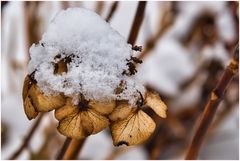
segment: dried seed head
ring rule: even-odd
[[[39,112],[45,112],[55,109],[55,117],[59,122],[58,131],[68,137],[80,139],[99,132],[105,128],[111,123],[111,129],[114,145],[126,144],[127,145],[134,145],[144,142],[151,134],[155,128],[155,124],[151,118],[139,108],[145,104],[149,106],[161,117],[166,117],[166,106],[161,100],[159,96],[153,93],[149,93],[145,94],[145,87],[133,76],[137,72],[136,67],[137,63],[143,63],[140,59],[133,57],[133,50],[141,52],[142,48],[137,46],[133,47],[126,43],[125,39],[120,35],[96,14],[86,9],[73,8],[61,12],[56,16],[43,36],[42,40],[36,46],[34,43],[30,49],[31,59],[28,66],[31,76],[27,76],[24,83],[23,91],[24,109],[26,114],[29,119],[35,118]],[[146,96],[145,100],[143,96]]]

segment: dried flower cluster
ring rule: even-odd
[[[158,94],[153,92],[145,91],[144,87],[138,82],[134,76],[136,72],[135,63],[141,63],[142,61],[132,56],[132,49],[130,45],[123,41],[123,38],[98,16],[94,13],[85,9],[73,8],[59,13],[50,26],[48,31],[38,45],[33,45],[30,50],[31,56],[31,60],[29,64],[29,73],[26,77],[24,82],[23,93],[24,109],[28,119],[32,119],[36,117],[39,112],[47,112],[55,109],[55,117],[59,122],[58,131],[65,136],[77,139],[82,139],[92,134],[96,134],[109,126],[111,131],[114,145],[122,145],[120,144],[132,145],[139,144],[145,141],[153,132],[156,126],[154,121],[141,109],[146,106],[151,108],[161,117],[165,118],[167,107],[161,100]],[[70,19],[70,27],[64,27],[62,30],[57,28],[65,19]],[[94,23],[98,23],[97,29]],[[101,44],[97,38],[101,38]]]

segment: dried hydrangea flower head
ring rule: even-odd
[[[126,43],[126,40],[98,15],[90,10],[79,8],[69,8],[58,13],[52,21],[38,44],[33,44],[30,49],[30,53],[31,59],[28,66],[28,74],[25,79],[23,90],[24,111],[29,119],[35,118],[39,112],[43,112],[55,110],[55,117],[59,122],[58,131],[64,135],[72,138],[81,139],[98,132],[109,126],[111,130],[113,139],[114,145],[119,145],[123,143],[130,145],[138,144],[144,141],[151,135],[155,128],[155,123],[148,115],[141,110],[141,106],[146,105],[152,108],[160,117],[166,117],[166,106],[157,94],[146,91],[144,87],[136,78],[134,74],[137,72],[134,63],[141,63],[141,61],[133,56],[133,50],[131,45]]]

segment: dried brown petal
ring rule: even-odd
[[[147,92],[145,102],[145,104],[154,110],[160,117],[165,118],[167,117],[166,113],[167,107],[165,103],[161,100],[160,96],[156,93],[151,92]]]
[[[91,133],[94,134],[95,134],[101,131],[106,128],[109,124],[109,120],[104,116],[103,116],[99,113],[94,110],[90,109],[89,109],[83,113],[84,115],[84,117],[82,117],[82,121],[88,124],[91,124],[91,126],[88,126],[86,129],[90,127],[94,128],[93,129]]]
[[[58,131],[65,136],[76,139],[82,139],[88,136],[89,134],[83,129],[82,125],[81,114],[79,112],[75,112],[71,114],[70,115],[59,122]]]
[[[131,113],[132,111],[133,113],[133,109],[127,102],[125,103],[118,104],[118,105],[109,116],[108,116],[111,121],[119,121],[124,119],[130,115]]]
[[[90,119],[90,117],[88,111],[82,111],[80,112],[81,116],[82,126],[84,130],[85,130],[88,135],[91,135],[92,134],[94,130],[94,126]]]
[[[133,145],[140,144],[147,140],[150,137],[154,130],[156,126],[154,121],[144,112],[141,110],[137,110],[129,115],[126,119],[119,121],[118,121],[111,123],[110,127],[112,135],[114,145],[117,146],[124,144],[128,146]]]
[[[104,116],[93,108],[89,106],[88,108],[84,108],[82,109],[73,105],[71,99],[67,99],[67,101],[66,105],[56,110],[55,111],[55,117],[60,121],[59,124],[58,130],[64,135],[73,138],[78,139],[83,138],[89,135],[98,133],[109,125],[109,120]]]
[[[60,121],[61,120],[68,116],[69,115],[73,113],[77,113],[75,112],[79,111],[77,108],[72,106],[71,100],[72,99],[68,98],[66,100],[66,105],[65,105],[62,107],[55,110],[55,118]]]
[[[90,101],[89,103],[89,107],[93,109],[103,115],[107,115],[111,113],[115,107],[116,105],[115,101],[106,102]]]
[[[27,75],[24,80],[23,90],[22,93],[23,103],[25,114],[26,114],[28,119],[30,120],[34,118],[38,115],[38,113],[34,108],[32,104],[31,100],[28,96],[29,90],[32,85],[32,83],[30,77]]]
[[[39,89],[36,84],[33,84],[30,89],[29,91],[29,95],[32,101],[33,106],[35,107],[37,111],[41,112],[45,112],[50,111],[54,109],[58,108],[64,105],[65,104],[65,100],[64,96],[60,95],[54,96],[47,96],[42,93]]]
[[[24,80],[23,90],[22,93],[22,97],[24,101],[26,97],[27,97],[28,93],[28,92],[32,84],[30,77],[27,75]]]
[[[29,97],[26,97],[24,101],[24,108],[25,114],[26,114],[28,119],[30,120],[34,118],[38,115],[38,113],[34,108]]]

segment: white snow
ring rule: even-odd
[[[99,16],[95,13],[87,9],[79,8],[71,8],[66,10],[59,12],[52,21],[39,44],[33,44],[30,49],[31,59],[28,68],[28,73],[30,74],[35,71],[35,77],[41,90],[46,94],[54,94],[62,92],[66,95],[74,97],[81,93],[88,99],[103,101],[115,99],[128,99],[130,103],[134,103],[139,95],[137,91],[139,91],[144,95],[144,88],[134,77],[122,76],[123,71],[128,69],[127,62],[133,54],[130,44],[127,44],[124,38]],[[60,54],[62,59],[73,54],[72,60],[68,65],[68,72],[64,73],[61,75],[55,75],[53,62],[56,63],[60,59],[53,59]],[[122,80],[126,81],[126,85],[127,89],[122,92],[119,96],[114,93],[116,88]]]

